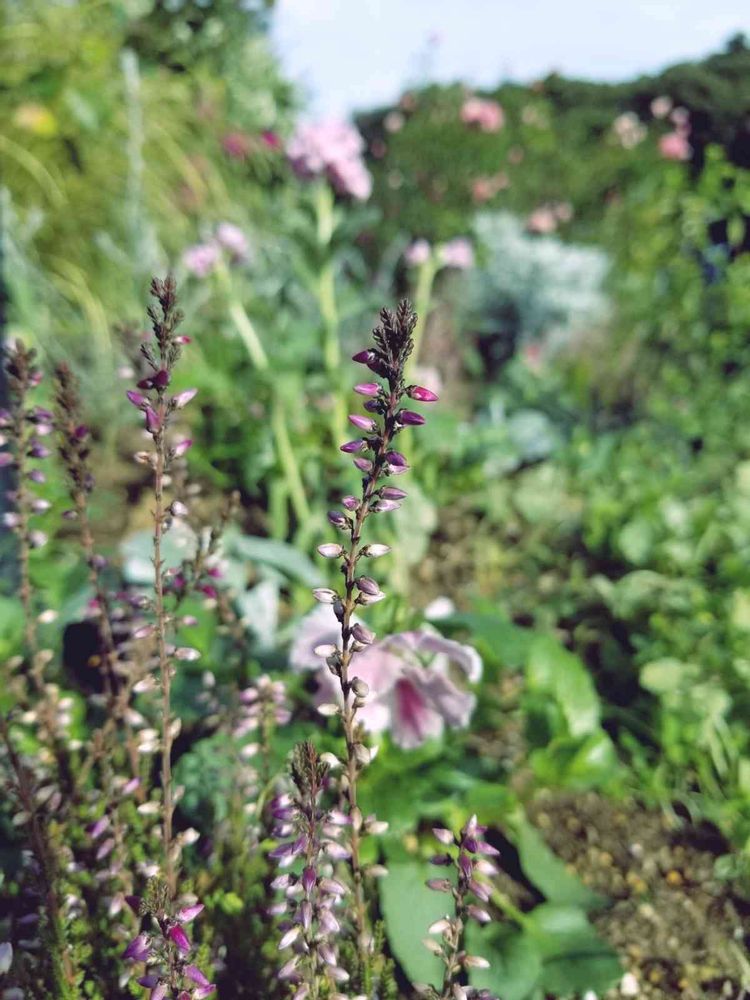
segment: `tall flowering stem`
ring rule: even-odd
[[[453,869],[456,880],[445,877],[429,879],[426,885],[434,891],[450,894],[454,902],[454,912],[435,922],[429,929],[430,934],[437,935],[439,940],[427,940],[426,945],[444,962],[444,975],[441,993],[431,992],[431,996],[436,1000],[467,1000],[478,992],[461,986],[458,979],[472,968],[486,969],[490,965],[484,958],[467,954],[464,947],[464,937],[467,924],[472,920],[482,926],[493,920],[486,907],[491,895],[491,886],[478,876],[497,874],[497,867],[487,858],[497,856],[499,852],[482,838],[487,828],[479,825],[476,816],[472,816],[457,836],[446,828],[435,828],[433,832],[440,844],[447,850],[431,858],[432,865]]]
[[[142,344],[141,351],[151,373],[138,382],[137,391],[127,392],[130,402],[143,412],[146,430],[153,440],[153,451],[144,458],[153,470],[154,509],[153,513],[154,627],[161,687],[161,766],[163,827],[164,877],[169,892],[173,894],[176,887],[172,841],[173,802],[171,768],[172,731],[171,706],[172,653],[167,640],[169,620],[165,602],[165,584],[162,548],[164,534],[171,522],[173,512],[166,503],[164,491],[171,462],[182,453],[181,445],[171,446],[167,437],[172,415],[190,402],[197,390],[188,389],[172,396],[168,391],[174,368],[188,339],[175,333],[183,315],[176,307],[176,287],[172,275],[163,280],[154,279],[150,291],[158,303],[147,311],[152,322],[153,340]]]
[[[368,415],[352,414],[348,420],[365,435],[341,446],[343,453],[356,455],[354,465],[363,475],[360,497],[343,497],[343,509],[329,512],[329,522],[348,536],[347,544],[325,543],[317,549],[322,556],[339,560],[344,582],[342,591],[320,588],[313,593],[318,601],[331,604],[341,627],[341,644],[319,649],[332,673],[338,678],[342,700],[341,713],[347,752],[345,781],[351,832],[351,861],[355,899],[354,909],[360,955],[364,958],[368,947],[367,919],[359,845],[364,824],[357,800],[357,782],[360,771],[369,760],[369,753],[360,740],[357,712],[365,703],[369,688],[356,674],[356,654],[372,643],[376,636],[367,628],[353,619],[356,610],[378,601],[385,596],[376,581],[360,572],[360,560],[381,556],[389,551],[388,546],[377,543],[362,544],[363,530],[368,517],[397,509],[407,494],[399,488],[386,483],[390,478],[407,472],[409,467],[404,456],[394,449],[394,440],[403,428],[424,423],[423,416],[401,406],[405,396],[425,403],[437,400],[435,394],[419,386],[405,384],[404,371],[413,347],[413,334],[417,318],[410,304],[403,300],[395,313],[385,308],[380,313],[381,324],[372,332],[375,346],[355,354],[354,360],[366,366],[383,381],[359,383],[354,391],[366,398],[365,409]]]
[[[334,911],[347,892],[346,886],[328,874],[331,859],[335,860],[347,854],[337,840],[341,827],[338,817],[322,809],[320,801],[327,781],[328,767],[312,743],[306,742],[295,745],[291,763],[291,774],[297,795],[279,797],[272,807],[279,837],[294,836],[294,840],[284,841],[269,854],[283,867],[288,867],[298,858],[302,858],[303,868],[300,877],[290,873],[277,876],[271,885],[284,892],[285,901],[273,907],[272,912],[284,915],[279,951],[291,949],[292,954],[279,971],[279,977],[294,985],[293,1000],[317,1000],[323,987],[325,996],[337,995],[337,984],[349,981],[348,973],[340,966],[335,937],[340,928]]]
[[[30,551],[43,545],[46,539],[41,532],[33,531],[31,525],[32,515],[47,508],[49,503],[35,498],[29,483],[43,483],[45,478],[41,470],[29,468],[29,460],[45,458],[50,452],[38,439],[51,430],[48,411],[29,406],[28,396],[41,380],[41,373],[36,364],[36,352],[19,342],[9,345],[5,360],[5,371],[8,383],[10,411],[2,413],[0,420],[0,443],[7,444],[8,448],[0,452],[0,466],[14,468],[16,479],[15,490],[8,496],[13,502],[14,510],[5,516],[5,524],[14,530],[17,538],[20,569],[20,595],[24,613],[24,634],[26,650],[30,660],[32,680],[40,694],[43,688],[42,663],[39,653],[33,592],[30,576]]]

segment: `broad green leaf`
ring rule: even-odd
[[[599,726],[600,718],[599,700],[589,673],[579,658],[565,649],[553,637],[539,636],[532,643],[529,650],[526,673],[528,687],[531,692],[551,696],[560,706],[572,736],[583,736],[592,732]]]
[[[233,534],[226,541],[226,548],[229,553],[240,556],[253,563],[267,566],[277,570],[285,576],[298,581],[306,586],[314,587],[320,584],[322,578],[319,570],[306,555],[287,543],[271,539]]]
[[[577,907],[544,903],[529,914],[526,927],[538,948],[542,958],[541,987],[547,992],[561,997],[592,990],[599,995],[614,985],[623,972],[615,953],[598,935],[589,922],[584,911]]]
[[[493,995],[508,1000],[524,1000],[538,984],[543,971],[541,954],[536,943],[530,935],[508,923],[494,923],[482,928],[472,922],[467,926],[466,941],[468,953],[486,958],[490,963],[490,968],[485,970],[475,969],[471,971],[470,980],[472,985],[489,989]]]
[[[446,914],[452,899],[447,895],[429,890],[424,883],[440,871],[425,862],[409,856],[396,844],[389,849],[386,844],[389,875],[379,881],[380,900],[390,948],[412,983],[430,983],[437,986],[442,980],[442,964],[439,958],[428,951],[422,943],[431,924]]]

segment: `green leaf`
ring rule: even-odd
[[[455,614],[440,620],[438,624],[441,629],[466,629],[470,634],[471,640],[485,660],[507,667],[518,667],[526,660],[534,635],[533,631],[514,625],[501,611],[491,613],[487,612],[463,613]]]
[[[542,958],[540,986],[547,992],[561,997],[592,990],[599,995],[612,987],[622,975],[622,969],[616,954],[598,935],[580,908],[546,903],[533,910],[527,919],[527,929],[534,939]]]
[[[467,950],[471,954],[483,957],[490,961],[490,969],[472,969],[470,976],[471,985],[489,990],[493,995],[508,1000],[523,1000],[528,997],[537,985],[543,972],[542,959],[538,946],[530,935],[508,923],[494,923],[482,928],[472,922],[467,926],[466,937]]]
[[[596,730],[600,721],[600,711],[599,700],[589,673],[579,658],[565,649],[553,637],[539,636],[532,642],[529,652],[526,670],[527,684],[530,692],[551,696],[559,705],[565,717],[571,736],[584,736]]]
[[[439,958],[428,951],[422,943],[431,924],[445,914],[450,898],[444,894],[428,890],[425,883],[428,878],[435,877],[436,870],[426,862],[411,857],[398,845],[386,844],[386,849],[389,875],[379,881],[380,900],[390,948],[412,983],[430,983],[436,986],[442,981],[443,967]]]
[[[584,886],[577,877],[569,872],[564,863],[549,848],[540,833],[520,814],[513,818],[513,825],[516,835],[514,839],[524,873],[542,893],[550,903],[571,906],[579,906],[589,909],[600,906],[605,903],[605,898]]]
[[[271,539],[246,536],[232,533],[225,541],[227,553],[239,555],[256,564],[264,565],[278,571],[286,577],[296,580],[306,586],[313,587],[321,584],[322,576],[318,569],[306,555],[287,543]]]

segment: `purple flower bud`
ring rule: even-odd
[[[340,930],[340,925],[337,919],[329,909],[325,908],[320,910],[318,918],[319,926],[326,934],[332,935],[337,934]]]
[[[51,453],[50,449],[36,440],[31,442],[29,454],[32,458],[41,459],[47,458]]]
[[[359,500],[353,496],[349,495],[342,498],[342,505],[348,510],[352,511],[357,509],[359,505]]]
[[[371,510],[376,513],[383,512],[388,512],[401,508],[401,503],[394,500],[386,500],[388,499],[378,501],[372,505]]]
[[[469,916],[481,924],[486,924],[492,921],[491,916],[487,910],[471,903],[467,908]]]
[[[184,439],[176,444],[172,450],[174,457],[181,457],[189,450],[192,445],[192,439]]]
[[[12,454],[8,452],[0,452],[0,468],[8,467],[14,464],[14,459]]]
[[[489,886],[474,879],[469,882],[469,887],[474,894],[483,902],[489,902],[491,891]]]
[[[408,463],[404,455],[395,451],[391,451],[386,456],[388,464],[392,466],[403,467],[407,467]]]
[[[89,428],[85,425],[81,424],[76,427],[74,431],[74,436],[76,440],[80,441],[84,440],[89,436],[90,432]]]
[[[352,637],[359,643],[363,645],[369,645],[374,641],[375,637],[374,633],[360,623],[356,623],[351,630]]]
[[[366,411],[372,413],[379,413],[383,412],[383,406],[379,399],[369,399],[364,402],[363,406]]]
[[[424,387],[413,385],[406,388],[406,394],[411,398],[421,402],[432,402],[437,401],[439,397],[432,391]]]
[[[373,465],[371,461],[365,458],[359,457],[354,460],[355,467],[364,473],[369,473],[372,471]]]
[[[145,961],[148,957],[150,953],[150,940],[148,934],[142,933],[131,941],[122,954],[122,958],[126,960],[131,959],[135,961]]]
[[[471,860],[467,855],[462,853],[459,857],[458,862],[459,869],[464,878],[469,879],[473,876],[473,865]]]
[[[137,387],[140,389],[151,389],[153,384],[152,380],[152,376],[147,376],[149,377],[145,377],[136,383]]]
[[[108,827],[110,822],[109,817],[105,815],[100,818],[86,827],[86,831],[92,840],[97,840]]]
[[[316,883],[317,876],[314,868],[308,866],[302,871],[301,881],[304,891],[308,895]]]
[[[38,469],[33,469],[28,474],[28,479],[33,482],[39,484],[44,484],[46,481],[46,477],[45,473]]]
[[[321,892],[331,896],[342,897],[346,895],[348,891],[346,887],[339,880],[331,878],[322,878],[319,884]]]
[[[342,546],[336,543],[324,543],[317,547],[318,553],[325,558],[338,558],[344,554]]]
[[[182,391],[174,396],[171,401],[172,406],[176,409],[180,409],[186,406],[195,396],[198,390],[194,388],[190,388]]]
[[[373,418],[358,414],[351,414],[348,418],[351,424],[360,429],[366,431],[374,431],[377,425],[376,422]]]
[[[199,986],[209,986],[209,980],[199,968],[193,965],[186,965],[184,971],[184,973],[188,978]]]
[[[193,1000],[203,1000],[207,997],[216,992],[216,984],[209,984],[203,987],[200,987],[193,992]]]
[[[171,379],[170,374],[166,369],[160,369],[152,378],[152,383],[155,388],[166,388],[169,384]]]
[[[140,896],[132,895],[125,895],[125,901],[131,909],[136,915],[139,915],[142,901],[142,899]]]
[[[380,490],[380,494],[384,499],[399,500],[406,498],[408,494],[403,490],[399,488],[390,486],[386,486]]]
[[[168,986],[165,982],[161,982],[151,991],[150,1000],[165,1000],[168,993]]]
[[[500,855],[500,851],[491,845],[484,841],[477,841],[476,852],[485,856],[495,857]]]
[[[403,409],[397,415],[397,422],[405,426],[417,426],[425,424],[425,418],[419,413],[409,410]]]
[[[191,946],[189,939],[183,928],[178,923],[169,928],[167,933],[169,938],[170,938],[181,952],[188,952]]]
[[[362,547],[361,554],[365,557],[376,558],[391,552],[391,547],[383,543],[371,543]]]
[[[200,903],[196,903],[178,910],[177,919],[181,923],[188,923],[195,919],[204,909],[204,904]]]
[[[340,450],[345,453],[355,453],[363,451],[367,446],[366,440],[362,439],[358,439],[347,442],[340,446]]]
[[[440,867],[447,867],[452,865],[452,857],[448,854],[440,854],[430,857],[429,864]]]
[[[430,879],[426,881],[426,886],[433,891],[444,892],[450,892],[452,888],[451,882],[447,879],[435,878],[437,879]]]
[[[433,834],[439,842],[447,846],[453,845],[455,842],[454,834],[448,829],[436,827],[437,828],[433,828]]]
[[[370,595],[376,595],[381,591],[376,581],[369,577],[365,576],[360,576],[356,582],[359,590]]]
[[[305,900],[300,904],[299,911],[299,918],[303,928],[308,931],[312,923],[313,911],[309,900]]]
[[[157,433],[161,427],[161,421],[157,413],[150,407],[145,408],[145,417],[146,429],[153,434]]]
[[[366,349],[359,352],[352,357],[352,360],[357,363],[368,365],[376,356],[375,352],[370,349]]]
[[[139,977],[136,981],[139,985],[152,989],[159,983],[159,977],[153,973]]]
[[[301,933],[301,927],[298,925],[289,929],[281,938],[277,949],[282,950],[294,943]]]
[[[340,528],[346,528],[349,524],[349,520],[341,511],[328,511],[327,517],[328,521],[334,526]]]
[[[133,390],[130,390],[126,392],[127,399],[135,406],[139,408],[144,408],[148,402],[145,396]]]
[[[354,391],[362,396],[374,397],[378,395],[380,391],[380,387],[378,383],[374,383],[361,383],[354,386]]]

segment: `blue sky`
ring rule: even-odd
[[[384,0],[277,0],[272,37],[286,72],[306,90],[312,113],[335,115],[384,103],[397,96],[406,85],[428,79],[447,80],[464,79],[476,85],[490,85],[508,77],[527,82],[555,68],[568,74],[603,80],[618,80],[712,51],[740,29],[750,34],[750,4],[741,0],[648,0]]]

